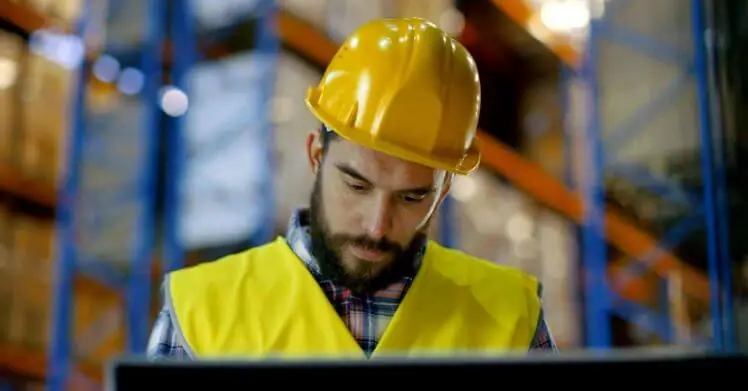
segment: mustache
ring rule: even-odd
[[[341,246],[350,244],[372,251],[386,252],[394,254],[402,253],[404,250],[400,245],[394,242],[384,239],[377,240],[365,235],[354,236],[350,235],[342,235],[338,234],[332,238],[336,245]]]

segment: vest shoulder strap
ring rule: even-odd
[[[178,279],[180,285],[188,285],[192,287],[190,291],[195,293],[196,296],[202,293],[212,285],[225,283],[235,280],[240,277],[237,272],[245,269],[252,264],[254,259],[259,258],[255,255],[262,251],[262,247],[257,247],[233,254],[225,256],[216,260],[195,265],[171,272],[167,276],[172,286],[174,281]]]
[[[539,319],[541,306],[540,289],[540,283],[536,277],[518,268],[493,262],[473,256],[461,251],[444,247],[435,242],[430,242],[427,252],[427,256],[433,269],[452,280],[456,284],[462,286],[481,286],[485,296],[492,301],[498,301],[519,300],[527,309],[530,324],[535,327]]]
[[[242,285],[250,282],[254,284],[267,284],[265,288],[270,289],[274,277],[280,277],[284,270],[284,266],[263,269],[263,279],[252,278],[256,269],[266,266],[265,262],[282,261],[282,257],[278,257],[278,252],[283,250],[283,239],[279,238],[273,242],[238,253],[226,256],[217,260],[182,269],[169,273],[165,280],[165,301],[175,327],[186,352],[193,358],[199,355],[187,341],[195,341],[202,345],[210,345],[212,342],[203,340],[215,334],[211,331],[217,326],[209,320],[220,319],[225,308],[236,308],[244,303],[238,302],[244,295],[231,295],[242,289]],[[191,314],[196,309],[200,309],[201,314]]]

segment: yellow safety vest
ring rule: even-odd
[[[281,237],[269,244],[212,262],[174,272],[167,277],[167,301],[174,322],[180,332],[187,351],[193,358],[226,357],[242,358],[283,357],[365,357],[363,352],[309,271]],[[497,265],[429,242],[419,273],[384,333],[372,357],[430,355],[465,353],[496,353],[528,350],[539,318],[540,300],[537,294],[538,283],[536,279],[516,269]]]

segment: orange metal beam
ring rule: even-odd
[[[18,1],[8,0],[0,0],[0,18],[16,26],[26,32],[32,32],[39,29],[52,26],[53,24],[49,18],[33,9],[27,4]]]
[[[338,45],[315,27],[303,20],[286,11],[282,10],[278,12],[277,25],[277,31],[283,43],[287,45],[298,53],[320,65],[325,65],[332,59],[338,49]]]
[[[480,132],[479,136],[482,141],[482,150],[484,163],[508,179],[517,187],[523,190],[545,205],[571,218],[578,223],[582,221],[582,204],[578,196],[569,190],[559,181],[539,167],[484,132]],[[317,61],[322,67],[329,62],[335,54],[337,46],[328,36],[311,25],[285,11],[278,11],[278,32],[283,42],[306,57]],[[638,229],[633,223],[609,208],[605,213],[606,223],[606,236],[609,242],[631,257],[640,257],[657,246],[657,241],[653,236]],[[680,270],[683,276],[685,287],[692,296],[705,301],[709,300],[708,280],[698,271],[668,252],[662,251],[653,263],[654,270],[661,275],[665,275],[674,270]],[[625,298],[639,298],[647,296],[646,283],[643,278],[633,278],[624,286],[617,286]],[[519,2],[505,2],[504,5],[516,5],[512,10],[514,17],[527,16],[531,10],[520,8]]]
[[[41,352],[36,352],[26,349],[20,349],[16,347],[5,345],[0,345],[0,368],[11,372],[25,378],[44,379],[46,375],[47,365],[47,360],[46,355]],[[96,365],[80,364],[76,367],[80,372],[90,379],[99,382],[103,380],[103,370]]]
[[[547,206],[571,218],[578,223],[583,222],[583,206],[578,196],[566,188],[562,183],[533,163],[524,158],[510,148],[483,132],[480,136],[482,143],[483,162],[511,181],[514,185],[530,194],[536,199]],[[633,223],[610,208],[605,211],[606,226],[605,233],[610,243],[628,255],[635,258],[641,257],[657,247],[657,240],[651,235],[637,228]],[[709,282],[702,273],[666,251],[661,251],[659,255],[652,263],[654,271],[663,276],[676,270],[680,271],[683,276],[685,289],[693,296],[705,302],[709,301]],[[617,287],[628,295],[638,295],[642,292],[634,292],[634,285],[643,283],[641,279],[633,278],[631,283]]]
[[[570,37],[554,33],[544,26],[540,19],[540,15],[534,6],[530,5],[527,0],[492,0],[492,3],[518,24],[526,29],[528,33],[544,44],[553,52],[567,64],[574,68],[578,67],[580,60],[580,55],[576,49],[572,46]]]
[[[0,368],[18,374],[23,377],[38,379],[44,379],[46,372],[46,359],[44,355],[24,349],[20,349],[10,346],[0,346]]]
[[[0,164],[0,191],[45,207],[55,208],[57,198],[57,194],[54,188],[48,184],[28,178],[25,176],[16,168],[6,164]]]

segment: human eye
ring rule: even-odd
[[[408,192],[410,193],[405,193],[401,195],[402,201],[407,204],[416,204],[421,202],[425,200],[430,194],[430,192]]]
[[[366,184],[359,181],[351,180],[346,180],[344,181],[347,187],[351,190],[358,193],[363,193],[367,192],[370,188],[370,186]]]

